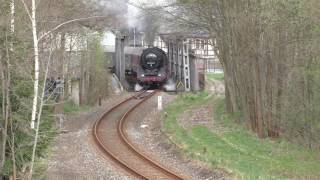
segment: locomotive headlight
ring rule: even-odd
[[[161,77],[162,75],[163,74],[159,73],[158,76]]]
[[[145,75],[143,74],[141,74],[141,77],[145,77]]]

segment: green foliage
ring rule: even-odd
[[[8,137],[6,149],[6,160],[3,173],[6,175],[12,175],[12,171],[13,163],[11,158],[12,154],[11,147],[15,147],[16,162],[18,179],[23,179],[23,174],[28,173],[32,152],[33,143],[35,134],[34,130],[30,129],[31,110],[33,95],[34,71],[33,42],[31,28],[26,28],[29,24],[24,21],[27,14],[24,5],[15,0],[15,32],[11,34],[10,27],[10,23],[11,17],[10,10],[10,5],[11,1],[1,1],[0,6],[0,57],[1,63],[6,64],[7,58],[6,50],[13,44],[13,51],[9,50],[11,83],[10,81],[10,111],[11,115],[8,130]],[[62,3],[57,2],[48,4],[49,1],[39,1],[37,15],[39,21],[37,26],[39,32],[44,32],[69,19],[75,19],[83,15],[84,11],[89,12],[93,6],[99,5],[95,3],[80,3],[77,1],[66,1]],[[62,39],[60,35],[65,34],[76,34],[85,40],[89,28],[94,29],[91,23],[82,26],[76,25],[71,28],[68,28],[74,24],[66,24],[61,28],[55,30],[49,40],[45,38],[39,41],[40,65],[40,82],[43,81],[45,65],[48,59],[48,54],[49,48],[54,49],[53,55],[53,63],[50,65],[49,76],[55,76],[60,73],[59,65],[56,64],[58,56],[64,53],[59,52],[61,49],[58,44],[62,45]],[[45,106],[41,115],[41,122],[40,126],[39,139],[36,150],[36,157],[35,171],[36,175],[43,173],[45,162],[41,160],[46,157],[49,145],[56,133],[52,106]],[[95,61],[93,68],[97,71],[91,71],[90,73],[98,72],[96,76],[104,76],[101,72],[104,67],[104,57],[102,47],[97,43],[100,39],[100,35],[93,35],[89,42],[88,52],[81,52],[86,53],[83,59],[85,63],[91,59],[87,59],[89,53],[92,53],[90,58]],[[75,108],[68,102],[65,108],[69,112],[81,110],[84,107]],[[42,83],[40,83],[38,96],[41,95],[42,87]],[[3,114],[0,118],[1,127],[3,127]],[[1,90],[0,97],[1,103],[4,98]],[[13,134],[15,138],[15,143],[11,145],[13,138]],[[96,82],[104,84],[99,78]],[[64,74],[66,78],[69,78],[67,74]],[[95,8],[95,12],[100,11]],[[84,70],[88,73],[88,68]],[[34,179],[39,179],[37,175]],[[76,3],[78,6],[74,9]],[[67,19],[61,18],[67,16]],[[98,83],[93,86],[99,86]],[[0,106],[2,109],[2,102]],[[88,26],[88,28],[83,27]]]
[[[252,133],[248,132],[246,128],[234,124],[232,118],[225,113],[225,106],[223,97],[218,99],[205,93],[198,95],[186,95],[168,106],[164,111],[168,113],[164,123],[164,130],[172,137],[173,141],[181,147],[184,153],[193,158],[204,162],[213,168],[220,168],[224,169],[240,179],[286,179],[291,178],[295,179],[316,178],[320,178],[319,152],[306,149],[283,140],[272,141],[268,139],[264,140],[260,140]],[[209,103],[214,103],[214,110],[215,114],[214,121],[214,128],[210,129],[204,126],[195,126],[190,130],[186,130],[178,124],[177,119],[188,109],[194,108]]]
[[[11,117],[13,123],[12,126],[13,127],[9,126],[9,136],[8,143],[12,143],[12,135],[11,128],[14,132],[15,138],[16,165],[19,172],[23,169],[25,165],[31,161],[32,150],[35,132],[29,128],[31,114],[30,109],[30,104],[32,104],[32,99],[31,99],[33,91],[32,81],[23,76],[19,73],[13,69],[11,73],[12,80],[11,83],[11,94],[10,94],[12,110]],[[40,128],[40,133],[36,154],[37,161],[41,158],[45,158],[49,144],[51,143],[57,132],[54,126],[54,119],[52,115],[53,107],[45,106],[43,110],[42,118]],[[12,164],[10,147],[8,146],[8,151],[3,173],[6,175],[12,174]],[[38,168],[35,172],[42,173]]]
[[[106,96],[108,92],[107,90],[108,88],[108,80],[109,74],[107,69],[108,61],[104,53],[103,47],[101,45],[101,38],[102,38],[101,34],[93,34],[90,38],[89,42],[90,66],[90,85],[89,100],[90,100],[89,104],[93,104],[97,102],[100,96],[102,98]]]
[[[30,71],[21,67],[21,62],[25,61],[23,56],[27,53],[26,43],[18,40],[14,40],[15,50],[14,52],[10,52],[10,59],[11,63],[10,74],[11,78],[10,91],[11,117],[8,129],[7,151],[5,165],[3,171],[4,175],[12,175],[12,167],[13,167],[11,146],[13,138],[13,132],[14,132],[16,164],[17,170],[19,173],[30,163],[31,159],[34,138],[35,132],[30,129],[31,108],[33,93],[33,82]],[[50,143],[53,139],[56,133],[56,129],[54,127],[54,119],[52,116],[53,108],[46,106],[43,110],[40,128],[40,135],[36,152],[36,158],[37,162],[41,158],[46,157],[46,152]],[[2,102],[2,90],[0,96]],[[34,170],[41,172],[38,168]],[[2,109],[2,103],[0,106]]]
[[[31,132],[29,129],[29,118],[27,119],[20,113],[15,113],[12,118],[15,122],[14,126],[15,134],[15,138],[16,164],[18,171],[21,171],[27,163],[29,163],[31,160],[32,151],[35,132]],[[45,108],[44,110],[40,127],[39,138],[36,151],[36,161],[40,163],[39,159],[47,157],[47,151],[50,144],[53,140],[57,133],[57,131],[54,127],[54,118],[50,115],[51,110]],[[9,175],[12,174],[12,165],[11,154],[9,152],[5,163],[4,172],[5,175]],[[40,174],[44,172],[37,168],[42,168],[46,165],[37,166],[35,174]],[[12,135],[10,133],[10,139],[12,139]],[[31,116],[29,113],[27,117]]]
[[[288,101],[289,107],[287,107],[285,113],[288,120],[286,126],[288,126],[290,130],[289,136],[295,137],[294,140],[309,147],[314,148],[320,144],[320,123],[319,119],[320,115],[320,90],[319,92],[320,84],[320,58],[315,58],[310,60],[308,64],[302,64],[301,67],[296,68],[293,72],[294,79],[289,80],[290,85],[288,89],[289,98]],[[291,104],[292,105],[296,108],[292,108]]]

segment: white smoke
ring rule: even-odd
[[[128,5],[128,9],[127,18],[128,26],[132,28],[133,27],[138,27],[139,25],[139,21],[140,13],[141,15],[140,9],[133,5],[131,4],[136,4],[136,2],[130,2],[134,0],[132,0],[130,1],[129,1]]]
[[[175,0],[129,0],[128,5],[127,21],[129,27],[135,27],[139,29],[141,29],[143,26],[143,21],[144,13],[142,9],[145,8],[149,8],[158,6],[162,6],[167,5],[171,3],[175,2]]]
[[[176,83],[171,79],[169,79],[163,87],[164,90],[167,91],[176,91]]]
[[[141,91],[143,89],[142,85],[141,87],[138,83],[136,84],[135,85],[134,90],[137,92]]]

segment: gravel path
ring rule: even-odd
[[[95,148],[92,143],[91,129],[94,123],[103,113],[122,100],[130,96],[128,94],[121,95],[115,96],[106,100],[101,107],[92,108],[89,113],[82,113],[68,116],[64,124],[64,129],[67,132],[57,136],[52,146],[50,154],[48,158],[49,164],[48,162],[47,176],[49,180],[62,180],[95,179],[118,180],[129,179],[128,174],[116,168],[111,160],[107,161],[103,158]]]

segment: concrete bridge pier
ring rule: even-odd
[[[126,36],[122,35],[117,35],[115,43],[115,72],[119,80],[122,85],[122,86],[126,87],[125,72],[125,50],[124,52]]]
[[[190,60],[189,47],[187,42],[183,40],[177,39],[173,40],[169,40],[168,45],[168,53],[169,67],[169,71],[173,80],[177,83],[178,86],[183,86],[184,90],[188,92],[192,90],[191,87],[190,68]],[[193,78],[193,80],[197,80],[195,79]],[[192,68],[195,69],[196,67]]]

